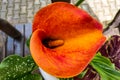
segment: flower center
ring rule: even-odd
[[[48,39],[44,39],[42,42],[45,47],[52,49],[63,45],[64,44],[64,40],[60,39],[54,39],[46,38]]]

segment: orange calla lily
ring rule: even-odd
[[[39,67],[40,67],[45,71],[50,74],[57,77],[66,78],[71,77],[77,75],[82,72],[89,63],[93,58],[98,49],[102,46],[106,39],[102,33],[102,25],[88,14],[83,10],[76,7],[71,4],[63,2],[55,2],[57,3],[53,3],[39,10],[36,14],[34,18],[33,25],[33,33],[30,42],[30,48],[32,56],[35,61]]]

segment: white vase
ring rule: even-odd
[[[39,69],[41,73],[41,74],[45,80],[59,80],[59,79],[47,73],[43,70],[40,68]]]

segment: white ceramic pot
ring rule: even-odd
[[[59,79],[47,73],[43,70],[40,68],[39,69],[41,73],[41,74],[45,80],[59,80]]]

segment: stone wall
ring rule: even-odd
[[[41,8],[51,3],[51,0],[0,0],[0,18],[2,18],[8,20],[10,23],[15,24],[22,23],[26,23],[30,22],[31,23],[33,19],[33,17],[36,12],[37,11]],[[112,20],[118,10],[119,8],[120,10],[120,0],[86,0],[81,6],[81,8],[85,9],[87,11],[93,16],[101,21],[102,23]],[[75,4],[77,0],[71,0],[71,3],[74,4]]]

